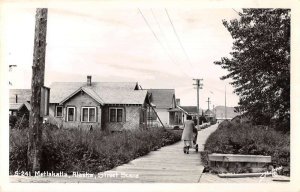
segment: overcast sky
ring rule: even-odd
[[[96,6],[77,8],[49,8],[48,17],[46,58],[45,85],[49,86],[53,81],[86,81],[86,75],[92,75],[92,81],[131,81],[138,82],[144,88],[174,88],[176,92],[176,97],[181,99],[181,105],[196,105],[196,91],[193,87],[193,78],[203,78],[203,88],[200,92],[200,108],[207,108],[206,98],[210,97],[213,105],[224,105],[224,96],[225,84],[227,88],[227,106],[236,106],[239,98],[232,93],[233,89],[227,82],[219,80],[221,76],[228,73],[223,69],[212,63],[224,56],[229,56],[232,46],[232,39],[229,33],[222,24],[222,19],[230,20],[239,17],[233,9],[199,9],[175,7],[170,8],[166,7],[178,35],[187,54],[186,56],[177,38],[164,8],[141,7],[142,15],[137,8],[107,8]],[[10,79],[13,84],[10,88],[30,88],[31,80],[31,69],[33,57],[33,44],[35,17],[35,8],[10,7],[4,10],[3,26],[5,63],[18,65],[9,73]],[[143,14],[151,28],[147,24],[142,16]],[[151,30],[152,29],[159,41],[155,37]]]

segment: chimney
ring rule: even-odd
[[[91,86],[92,82],[91,81],[92,76],[88,75],[87,78],[87,86]]]
[[[180,106],[180,99],[177,98],[176,101],[176,105],[179,106]]]
[[[15,99],[16,103],[18,103],[18,96],[17,93]]]
[[[139,86],[137,81],[136,84],[136,85],[134,89],[135,90],[139,90]]]

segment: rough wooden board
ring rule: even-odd
[[[236,178],[251,177],[260,177],[264,175],[267,176],[272,176],[272,173],[246,173],[234,174],[228,173],[226,174],[218,174],[219,177],[224,178]]]
[[[267,163],[271,162],[271,156],[253,155],[249,155],[231,154],[220,154],[215,153],[208,155],[210,161],[235,162],[260,162]]]

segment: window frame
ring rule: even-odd
[[[120,107],[110,107],[109,110],[109,122],[112,123],[117,123],[124,122],[125,115],[124,114],[124,108]],[[116,118],[115,121],[111,121],[111,110],[115,110],[116,117],[114,118]],[[121,109],[122,111],[121,121],[118,121],[118,111],[117,113],[118,109]]]
[[[97,122],[97,107],[89,106],[84,106],[86,107],[81,107],[81,122],[86,123],[93,123]],[[90,109],[94,109],[95,111],[95,121],[90,121],[90,114],[89,116],[90,112]],[[88,120],[87,121],[83,121],[83,109],[88,109]]]
[[[72,106],[68,106],[67,109],[66,113],[67,111],[67,120],[66,118],[67,122],[75,122],[76,116],[76,107]],[[72,121],[69,120],[69,110],[70,108],[74,109],[74,116]]]
[[[63,106],[61,105],[57,105],[55,108],[55,117],[63,117]],[[61,115],[62,116],[58,116],[57,113],[57,108],[60,107],[62,108]]]

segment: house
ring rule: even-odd
[[[183,122],[186,121],[188,116],[191,116],[193,120],[194,119],[197,119],[197,106],[178,106],[178,108],[182,111],[183,115]],[[199,111],[200,116],[201,115],[203,111],[201,108]]]
[[[151,125],[156,125],[160,126],[160,124],[159,119],[163,125],[166,126],[178,125],[182,124],[182,112],[176,107],[176,103],[175,90],[173,89],[147,89],[150,103],[153,108],[154,109],[149,109],[148,114],[148,123],[151,127]]]
[[[31,95],[31,90],[29,89],[10,89],[9,92],[9,114],[12,115],[20,117],[24,117],[23,116],[28,119],[29,119],[29,113],[31,109],[30,103]]]
[[[148,100],[147,99],[147,90],[140,90],[138,83],[132,82],[92,82],[92,76],[87,76],[87,82],[55,82],[51,84],[50,89],[49,122],[65,128],[99,129],[113,131],[120,131],[124,129],[131,129],[146,126]]]
[[[205,118],[207,119],[207,121],[211,122],[216,120],[216,114],[212,111],[209,109],[207,109],[204,114]]]

